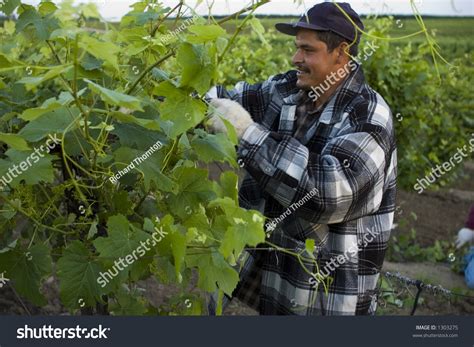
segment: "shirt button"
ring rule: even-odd
[[[247,149],[243,149],[241,153],[242,153],[243,156],[246,156],[247,155],[249,151]]]
[[[270,167],[266,167],[264,171],[268,173],[272,172],[271,171],[271,168]]]

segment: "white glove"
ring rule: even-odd
[[[212,99],[210,102],[210,106],[209,110],[211,115],[208,126],[211,131],[215,133],[221,132],[227,134],[227,130],[223,122],[220,118],[221,117],[230,122],[235,128],[238,137],[240,140],[245,131],[250,125],[254,123],[249,113],[237,102],[227,99]]]
[[[123,107],[122,106],[119,110],[119,112],[123,113],[128,115],[134,112],[133,110]]]
[[[474,242],[474,230],[472,230],[468,228],[463,228],[459,230],[456,241],[455,240],[456,248],[458,248],[462,247],[465,243]]]

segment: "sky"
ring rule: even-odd
[[[474,0],[414,0],[422,15],[455,16],[474,16],[473,6]],[[360,14],[403,14],[407,15],[412,14],[409,0],[345,0],[350,3],[353,9]],[[295,4],[296,0],[271,0],[271,2],[259,8],[256,13],[261,14],[300,15],[305,12],[305,10],[322,1],[314,0],[302,0],[302,5]],[[115,20],[119,18],[129,11],[129,5],[137,1],[135,0],[75,0],[75,3],[83,3],[92,2],[96,3],[102,16],[108,20]],[[215,0],[211,10],[214,15],[223,15],[235,12],[250,4],[252,1],[244,0]],[[212,3],[212,0],[203,0],[201,5],[195,10],[200,15],[209,13],[207,3]],[[174,7],[178,2],[178,0],[161,0],[166,6]],[[23,0],[23,3],[38,4],[41,0]],[[186,3],[193,8],[197,0],[187,0]],[[53,0],[56,3],[61,2]]]

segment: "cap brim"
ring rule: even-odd
[[[298,31],[301,29],[307,29],[319,31],[329,31],[329,29],[319,26],[308,23],[300,22],[296,22],[298,23],[279,23],[275,24],[275,28],[279,31],[285,34],[293,36],[296,36]]]

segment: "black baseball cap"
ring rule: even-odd
[[[318,31],[331,31],[353,42],[356,38],[360,37],[360,33],[357,33],[357,30],[354,26],[353,22],[362,30],[364,30],[364,26],[359,16],[351,7],[348,3],[340,2],[335,3],[331,2],[327,2],[323,3],[317,4],[307,11],[307,13],[300,18],[298,22],[294,23],[277,23],[275,26],[278,31],[288,35],[296,36],[298,30],[302,28],[315,30]],[[350,17],[353,23],[346,17],[346,13]],[[340,7],[339,9],[336,4]]]

